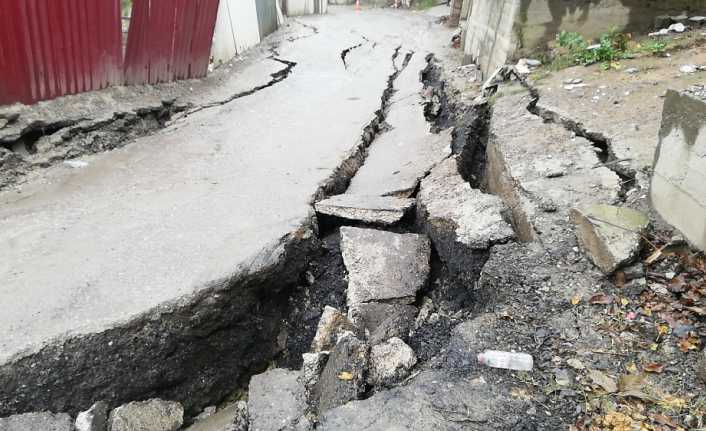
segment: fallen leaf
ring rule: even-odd
[[[629,375],[624,375],[620,376],[618,383],[618,387],[620,390],[620,392],[624,392],[636,390],[642,390],[647,384],[646,380],[646,376],[641,374],[633,374]]]
[[[666,324],[659,324],[657,328],[658,332],[658,333],[660,336],[668,334],[670,330],[670,325]]]
[[[581,299],[579,296],[575,296],[571,298],[571,304],[574,305],[578,305],[580,303]]]
[[[610,377],[602,372],[598,370],[589,370],[588,376],[594,383],[602,388],[608,393],[614,393],[618,391],[618,387],[615,381]]]
[[[631,373],[634,374],[638,372],[637,366],[633,363],[631,362],[626,366],[626,370]]]
[[[623,307],[628,306],[626,305],[630,304],[630,300],[626,298],[621,298],[620,302]]]
[[[589,303],[593,305],[607,305],[612,303],[612,298],[604,293],[599,293],[592,295],[590,299],[589,298]]]
[[[678,276],[673,278],[669,283],[667,287],[670,292],[677,293],[682,293],[686,291],[687,283],[683,275]]]
[[[352,373],[343,371],[338,377],[340,380],[347,381],[353,380],[354,377]]]
[[[664,369],[664,364],[654,363],[650,363],[642,367],[645,372],[654,373],[662,373]]]
[[[678,342],[678,346],[681,351],[685,353],[691,350],[697,350],[700,343],[700,339],[698,337],[690,336],[687,338],[683,339]]]
[[[679,425],[670,418],[664,415],[660,414],[654,414],[652,417],[653,420],[660,424],[670,426],[676,429]]]
[[[679,411],[685,408],[687,404],[687,400],[672,395],[668,395],[663,397],[658,403],[664,408],[666,408],[674,410]]]

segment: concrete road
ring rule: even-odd
[[[286,236],[311,220],[313,195],[359,142],[362,128],[372,120],[393,69],[392,55],[399,45],[421,57],[448,44],[450,33],[430,14],[389,10],[354,11],[347,8],[331,8],[329,15],[296,19],[287,35],[277,36],[268,41],[276,58],[296,63],[286,80],[227,104],[202,110],[149,137],[142,138],[121,149],[83,159],[89,166],[77,169],[66,166],[52,167],[18,189],[0,195],[0,367],[11,365],[49,345],[126,324],[152,311],[187,302],[201,290],[257,267]],[[244,71],[242,88],[256,87],[270,78]],[[340,55],[344,49],[363,43],[347,54],[345,68]],[[269,69],[284,69],[285,64],[270,61]]]

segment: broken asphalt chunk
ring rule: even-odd
[[[576,231],[579,244],[583,251],[597,267],[607,274],[611,273],[620,267],[631,262],[637,255],[640,250],[642,234],[649,225],[649,219],[645,214],[629,208],[606,205],[594,205],[587,208],[572,210],[571,217],[576,226]]]
[[[365,375],[368,364],[369,347],[363,342],[351,334],[342,336],[333,351],[330,353],[328,361],[315,387],[312,398],[318,400],[318,411],[321,413],[360,398],[365,393]]]
[[[307,406],[304,386],[300,378],[301,372],[281,369],[273,369],[266,372],[252,377],[249,388],[248,408],[250,424],[249,431],[271,431],[284,429],[296,423],[299,418],[304,414]]]
[[[399,234],[369,229],[341,227],[341,249],[349,280],[347,296],[349,308],[362,303],[378,301],[404,303],[412,303],[415,299],[416,294],[426,283],[430,268],[429,263],[431,250],[429,239],[425,236],[414,234]]]
[[[452,271],[459,274],[463,273],[476,274],[484,262],[486,250],[495,244],[505,243],[514,238],[515,234],[511,226],[504,219],[502,214],[508,211],[501,199],[472,188],[458,173],[457,159],[449,158],[433,169],[428,177],[423,180],[418,197],[418,219],[422,228],[430,237],[440,257]]]
[[[177,431],[183,425],[184,410],[181,404],[174,402],[157,399],[152,399],[141,402],[132,402],[121,406],[113,410],[110,414],[108,422],[108,429],[111,431],[132,431],[136,430],[147,431]]]
[[[316,203],[315,206],[317,213],[329,216],[365,223],[382,225],[387,226],[392,225],[398,222],[415,206],[415,199],[400,198],[389,196],[371,196],[348,194],[342,194]]]
[[[0,418],[0,430],[5,431],[27,431],[31,430],[54,431],[73,431],[73,424],[69,415],[64,413],[56,414],[48,412],[42,412],[38,413],[29,413],[16,415],[5,418]]]

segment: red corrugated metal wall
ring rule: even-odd
[[[99,89],[122,82],[122,47],[120,27],[120,0],[0,0],[0,104],[7,104],[16,102],[31,103],[64,95]]]
[[[175,80],[203,77],[207,74],[211,47],[219,0],[134,0],[132,17],[129,31],[125,61],[125,83],[130,84],[153,84]]]

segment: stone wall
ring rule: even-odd
[[[699,95],[669,91],[665,100],[659,146],[656,152],[655,163],[650,195],[653,208],[669,223],[682,232],[691,243],[702,250],[706,250],[706,91]]]
[[[547,42],[553,40],[559,31],[577,31],[589,39],[596,38],[602,33],[614,27],[622,31],[636,32],[646,32],[652,28],[655,18],[660,15],[672,15],[691,12],[706,13],[706,0],[473,0],[468,21],[468,29],[465,44],[466,54],[471,61],[479,62],[485,74],[501,65],[518,58],[545,49]]]

